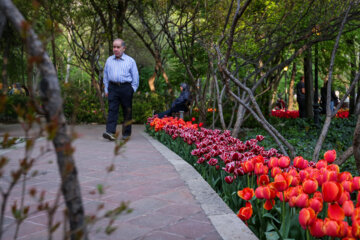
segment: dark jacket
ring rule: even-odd
[[[180,85],[183,89],[179,97],[175,99],[173,103],[172,102],[172,107],[174,107],[180,105],[187,106],[187,105],[190,101],[190,93],[188,85],[185,83],[183,83]]]

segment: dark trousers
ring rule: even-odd
[[[123,113],[124,121],[122,127],[122,136],[131,136],[132,110],[132,100],[134,91],[130,83],[126,83],[119,85],[110,82],[108,89],[108,102],[109,106],[107,122],[106,127],[106,131],[109,133],[115,133],[118,119],[119,109],[119,105],[121,105]]]
[[[187,112],[188,111],[187,107],[183,104],[179,104],[181,105],[176,105],[165,111],[158,114],[158,118],[163,118],[165,116],[171,116],[172,113],[175,113],[181,111]]]
[[[300,98],[301,99],[297,99],[299,107],[299,117],[301,118],[305,118],[306,116],[306,111],[305,106],[306,108],[306,101],[304,97],[304,99]]]

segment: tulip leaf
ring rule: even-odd
[[[267,240],[278,240],[279,238],[279,234],[278,236],[277,232],[273,231],[269,232],[267,232],[265,233],[266,237]]]
[[[280,223],[279,219],[278,219],[275,217],[270,213],[265,213],[263,216],[263,218],[269,218],[273,220],[278,223]]]

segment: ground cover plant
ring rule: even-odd
[[[147,131],[178,154],[195,167],[214,189],[260,239],[314,239],[318,238],[341,239],[355,239],[360,237],[360,212],[359,203],[360,176],[354,176],[349,172],[340,170],[339,166],[333,163],[336,158],[336,150],[325,151],[324,158],[316,163],[307,160],[300,156],[292,159],[279,153],[275,148],[265,149],[261,144],[265,137],[258,135],[254,138],[244,141],[231,137],[230,131],[211,130],[202,127],[190,121],[186,122],[182,119],[170,118],[160,119],[153,117],[148,119]]]

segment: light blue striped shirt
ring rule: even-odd
[[[123,53],[120,59],[116,59],[114,55],[110,56],[106,61],[104,71],[104,76],[103,81],[105,88],[105,93],[108,93],[108,86],[110,81],[123,83],[126,82],[130,82],[135,93],[139,85],[139,75],[135,60],[129,56]]]

